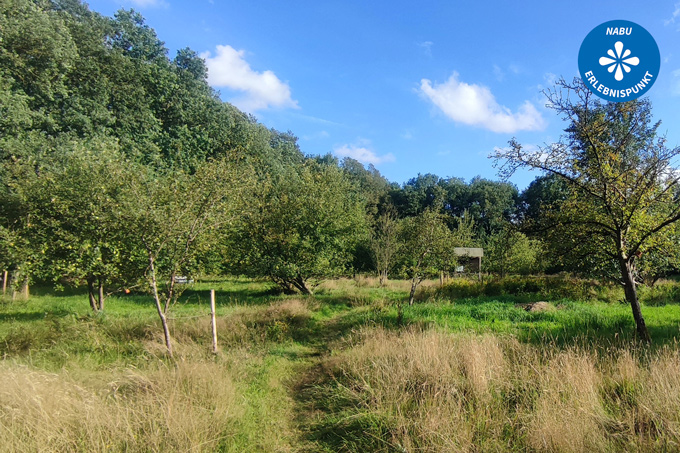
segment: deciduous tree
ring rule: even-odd
[[[400,248],[399,227],[399,222],[396,213],[393,209],[388,209],[378,217],[373,226],[370,242],[370,247],[378,274],[380,283],[383,286],[388,277],[389,273],[395,265]]]
[[[442,269],[442,261],[453,258],[453,248],[455,244],[451,232],[445,223],[443,216],[431,209],[427,209],[418,216],[406,218],[402,222],[400,237],[402,245],[400,253],[402,261],[402,272],[412,281],[409,296],[409,305],[413,305],[416,289],[427,275],[435,273]]]
[[[560,142],[534,150],[527,149],[515,140],[510,141],[510,148],[496,151],[495,158],[501,165],[501,175],[508,176],[521,167],[538,169],[556,176],[568,186],[569,194],[558,210],[549,212],[552,230],[569,255],[581,257],[591,270],[595,267],[618,280],[624,287],[626,299],[631,306],[638,336],[642,341],[650,342],[650,337],[640,307],[637,294],[638,266],[640,258],[654,252],[660,237],[680,216],[680,203],[678,197],[678,183],[680,176],[674,166],[674,160],[680,153],[680,147],[668,148],[663,137],[657,135],[658,123],[653,123],[649,100],[641,99],[619,103],[602,103],[588,90],[579,78],[570,84],[561,79],[555,90],[547,93],[549,105],[569,123]]]
[[[137,241],[135,245],[142,250],[146,258],[148,290],[153,297],[162,326],[169,355],[173,356],[173,348],[167,319],[170,308],[175,304],[181,292],[176,285],[176,276],[189,275],[195,268],[201,241],[217,242],[218,238],[211,234],[234,222],[241,211],[247,195],[246,189],[251,180],[248,168],[226,159],[205,162],[194,174],[178,170],[162,174],[138,171],[138,177],[128,185],[122,206],[124,224],[133,234]]]
[[[358,239],[366,232],[366,217],[363,203],[355,188],[337,166],[322,164],[310,160],[298,169],[291,169],[278,180],[270,179],[260,184],[256,190],[258,199],[251,210],[243,217],[243,223],[237,235],[231,238],[230,247],[236,254],[230,270],[253,276],[269,277],[287,291],[298,291],[304,294],[311,294],[315,283],[323,279],[347,273],[352,257],[352,251]]]

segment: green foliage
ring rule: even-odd
[[[133,213],[140,213],[154,196],[157,203],[168,202],[169,212],[156,216],[163,209],[147,210],[145,229],[151,236],[178,225],[168,219],[188,206],[180,206],[172,200],[193,198],[185,192],[197,190],[191,185],[216,168],[212,163],[230,160],[240,170],[213,176],[227,178],[212,183],[226,195],[234,208],[247,197],[235,196],[229,181],[243,181],[242,175],[277,178],[304,160],[294,135],[268,129],[234,107],[222,102],[207,82],[205,62],[192,49],[181,49],[171,61],[163,43],[137,12],[122,10],[111,19],[98,15],[78,0],[37,1],[9,0],[0,4],[0,161],[0,247],[3,269],[9,270],[16,284],[44,280],[78,284],[86,280],[99,280],[114,289],[134,286],[148,263],[138,238],[132,237],[141,215],[134,219]],[[216,252],[203,244],[195,244],[198,254],[188,259],[191,268],[216,267]],[[165,268],[166,259],[156,264]]]
[[[371,163],[367,168],[357,160],[347,157],[345,157],[340,164],[340,166],[351,182],[358,188],[360,193],[364,197],[368,213],[372,215],[376,215],[380,207],[390,188],[389,183]]]
[[[130,231],[136,242],[132,246],[142,251],[146,262],[153,256],[159,280],[170,281],[173,276],[184,274],[189,275],[199,269],[199,254],[208,244],[216,241],[218,233],[232,227],[248,199],[247,188],[252,182],[252,173],[247,166],[225,159],[205,162],[194,174],[179,170],[166,172],[137,171],[134,178],[126,185],[121,209],[123,226]]]
[[[255,205],[243,218],[239,233],[231,238],[230,245],[238,254],[233,263],[228,263],[231,269],[255,276],[268,276],[288,291],[295,289],[305,293],[310,293],[314,284],[322,279],[347,273],[352,260],[351,253],[360,238],[366,234],[365,213],[364,205],[354,188],[337,167],[322,165],[309,161],[297,170],[291,170],[280,179],[263,182],[258,186]]]
[[[585,272],[598,272],[620,281],[626,289],[626,297],[632,308],[640,338],[649,339],[636,295],[637,258],[653,252],[670,225],[680,219],[680,208],[676,195],[680,178],[673,169],[673,159],[680,155],[680,147],[666,148],[665,139],[657,136],[658,123],[652,124],[651,105],[644,99],[621,103],[600,103],[579,78],[571,86],[561,79],[557,91],[548,93],[551,106],[569,122],[563,141],[537,151],[526,151],[513,139],[509,149],[497,151],[495,158],[503,162],[502,172],[507,176],[520,167],[540,169],[561,179],[568,188],[568,196],[559,204],[559,209],[546,212],[550,228],[546,229],[547,243],[567,262]]]
[[[441,271],[450,269],[456,262],[454,247],[458,245],[453,234],[445,223],[442,215],[430,209],[417,216],[404,219],[401,224],[400,239],[401,243],[400,256],[401,273],[412,281],[408,304],[413,304],[416,290],[418,286],[425,278]]]
[[[411,179],[399,189],[393,188],[390,193],[390,197],[400,216],[415,216],[428,209],[447,215],[447,222],[453,227],[457,226],[458,219],[468,218],[472,220],[476,226],[476,236],[481,237],[501,229],[506,221],[515,215],[518,195],[516,187],[510,183],[498,181],[492,181],[478,177],[473,178],[468,185],[461,178],[441,178],[432,174],[425,174]]]
[[[610,303],[617,303],[623,298],[623,293],[620,287],[610,283],[604,284],[595,280],[578,278],[565,275],[556,275],[554,276],[510,276],[479,281],[461,278],[451,279],[444,287],[433,290],[433,296],[449,299],[476,298],[488,296],[493,297],[503,296],[520,298],[527,297],[531,300],[539,300],[558,301],[564,299],[587,301],[600,301]]]
[[[370,248],[375,267],[379,276],[382,285],[396,264],[401,245],[399,241],[399,235],[400,225],[394,210],[388,210],[376,218],[371,233],[370,244]]]
[[[542,245],[540,241],[530,239],[511,225],[507,225],[506,227],[487,237],[484,243],[484,269],[488,272],[500,275],[502,277],[508,274],[517,274],[526,275],[541,272]]]
[[[115,142],[89,140],[84,142],[76,141],[67,145],[42,163],[43,168],[38,175],[17,165],[12,168],[16,173],[10,185],[19,197],[30,221],[31,243],[41,242],[40,249],[42,264],[39,275],[43,278],[74,284],[85,282],[91,287],[90,299],[95,311],[103,309],[104,289],[95,304],[93,286],[96,282],[102,289],[106,284],[110,289],[133,285],[141,277],[146,266],[139,258],[139,249],[134,246],[130,229],[124,224],[122,209],[126,189],[134,171],[129,162],[121,156]]]
[[[431,210],[426,210],[421,215],[404,219],[402,223],[400,232],[402,247],[400,253],[401,259],[402,273],[409,278],[419,280],[438,272],[446,262],[450,255],[450,250],[453,246],[451,232],[446,225],[442,216]]]

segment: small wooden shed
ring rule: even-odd
[[[483,248],[459,247],[455,247],[454,251],[457,256],[462,258],[460,261],[464,268],[470,269],[471,272],[477,272],[480,279],[481,279],[482,262],[483,252]]]

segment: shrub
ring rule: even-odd
[[[510,276],[502,278],[479,281],[459,278],[452,279],[442,288],[438,288],[432,292],[435,296],[452,299],[467,298],[485,296],[534,296],[541,299],[552,300],[568,299],[586,301],[596,300],[613,303],[623,299],[623,290],[612,284],[589,279],[583,279],[562,275],[555,276]]]

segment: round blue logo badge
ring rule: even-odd
[[[580,74],[587,87],[600,98],[610,101],[623,102],[635,99],[646,93],[658,78],[660,66],[660,52],[654,39],[646,29],[636,23],[624,20],[614,20],[602,24],[593,29],[584,39],[579,52],[578,62]]]

